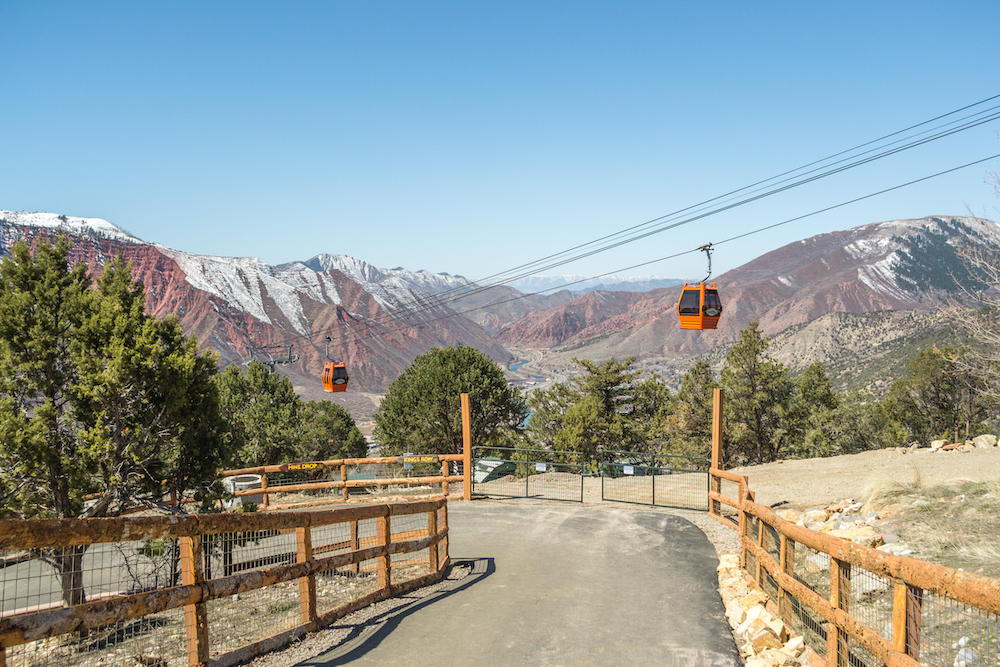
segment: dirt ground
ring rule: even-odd
[[[736,473],[748,476],[749,487],[756,495],[757,502],[771,506],[783,503],[794,509],[804,509],[850,499],[864,501],[871,492],[895,483],[899,485],[928,487],[1000,480],[1000,447],[965,452],[934,452],[924,447],[908,454],[899,449],[885,449],[835,457],[785,461],[756,466],[732,469]]]

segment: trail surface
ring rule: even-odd
[[[452,560],[472,562],[473,573],[448,588],[376,620],[350,641],[298,665],[302,667],[332,667],[339,665],[449,666],[480,665],[627,665],[654,664],[666,667],[734,667],[741,664],[717,590],[716,553],[704,533],[687,520],[665,512],[563,504],[494,503],[480,501],[449,506]]]

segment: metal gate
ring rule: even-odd
[[[579,452],[513,448],[473,447],[472,492],[497,497],[531,498],[583,502],[583,475],[586,465]]]
[[[698,510],[708,510],[708,496],[710,459],[706,458],[647,454],[632,452],[602,451],[600,455],[601,494],[602,500]]]

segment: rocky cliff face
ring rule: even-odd
[[[771,335],[830,313],[866,313],[889,310],[930,310],[941,306],[940,291],[915,289],[915,283],[905,276],[942,274],[955,265],[954,248],[961,243],[1000,244],[1000,225],[958,217],[932,217],[875,223],[843,231],[820,235],[779,248],[716,278],[725,308],[719,328],[713,331],[684,331],[679,328],[675,307],[681,288],[664,289],[643,293],[593,293],[553,309],[537,313],[500,331],[495,338],[508,347],[573,349],[578,356],[679,356],[702,353],[716,346],[734,342],[748,322],[758,319],[764,332]]]
[[[33,246],[66,231],[73,241],[73,262],[85,262],[95,274],[118,253],[133,264],[133,277],[145,285],[149,310],[159,316],[176,313],[187,332],[197,335],[202,344],[218,351],[224,364],[243,363],[250,358],[251,348],[272,345],[292,345],[292,352],[301,356],[298,362],[280,367],[306,398],[330,397],[322,391],[320,375],[325,358],[325,336],[331,336],[330,354],[346,361],[351,377],[351,388],[361,392],[381,392],[417,356],[436,346],[463,344],[476,347],[500,363],[507,363],[512,356],[481,327],[446,305],[431,305],[419,284],[435,281],[433,276],[397,270],[387,273],[352,258],[326,262],[294,263],[272,267],[256,259],[197,256],[142,241],[102,220],[51,215],[0,212],[0,254],[6,255],[16,241],[23,239]],[[267,351],[257,350],[254,356],[267,359]],[[280,357],[286,351],[271,350]],[[405,272],[417,277],[408,281]]]

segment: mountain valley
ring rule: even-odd
[[[943,290],[939,279],[959,263],[954,248],[961,243],[1000,245],[1000,226],[992,222],[953,216],[874,223],[790,243],[716,278],[725,311],[717,331],[681,331],[675,316],[680,286],[659,287],[653,278],[637,282],[635,291],[595,289],[581,294],[565,289],[528,296],[508,285],[476,285],[463,277],[402,269],[381,269],[346,255],[320,254],[306,261],[270,266],[256,259],[198,256],[140,240],[104,220],[48,214],[0,211],[0,254],[6,255],[19,239],[35,245],[65,231],[72,239],[74,261],[85,262],[96,272],[117,253],[133,263],[133,276],[146,286],[148,308],[157,315],[177,314],[185,330],[219,353],[222,365],[247,363],[251,358],[276,361],[277,370],[290,378],[299,393],[309,399],[330,398],[318,382],[329,336],[330,355],[344,360],[351,373],[350,391],[334,397],[360,420],[368,418],[388,384],[417,356],[436,346],[471,345],[507,367],[520,356],[532,356],[531,375],[511,373],[528,383],[542,376],[565,377],[573,372],[572,358],[638,357],[637,366],[676,384],[695,358],[704,357],[717,369],[747,323],[758,319],[763,332],[773,337],[771,353],[794,371],[821,360],[839,387],[884,391],[920,345],[955,340],[948,313],[957,295]],[[291,354],[299,357],[295,363],[282,364]]]

